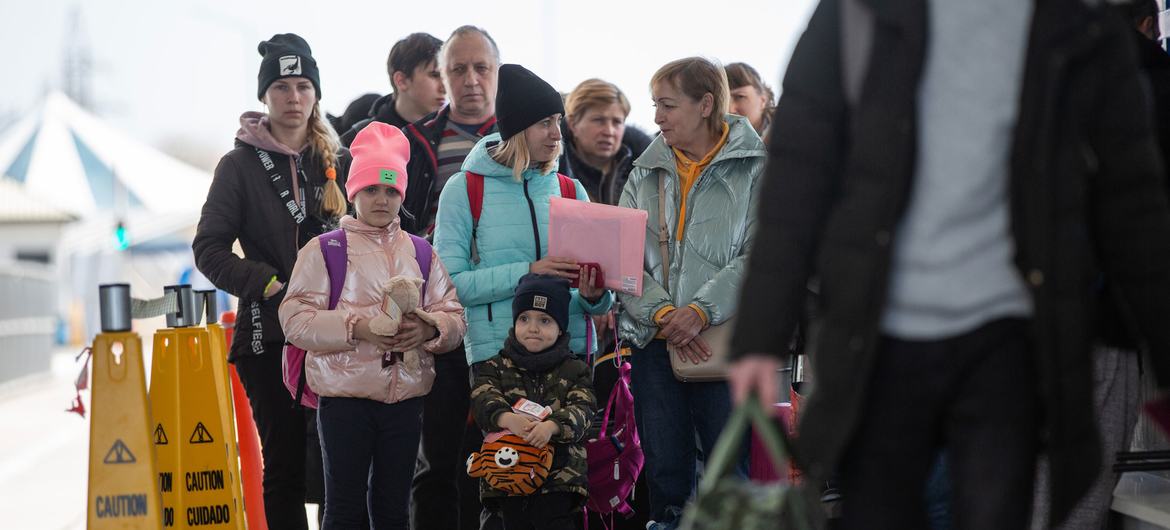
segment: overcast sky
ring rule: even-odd
[[[0,49],[6,50],[5,82],[0,84],[0,112],[20,115],[35,107],[47,89],[60,86],[71,11],[80,6],[81,32],[74,38],[88,46],[95,64],[92,91],[99,115],[145,142],[156,145],[183,143],[198,151],[224,152],[229,148],[242,110],[263,110],[256,98],[257,43],[276,33],[293,32],[307,38],[322,73],[323,108],[338,115],[351,100],[367,92],[388,92],[385,59],[391,44],[412,31],[427,31],[443,39],[460,24],[475,24],[487,29],[499,44],[503,61],[523,64],[564,92],[590,76],[616,82],[632,99],[632,121],[655,134],[647,82],[654,70],[669,60],[698,54],[725,62],[743,61],[754,65],[776,89],[795,41],[803,30],[816,0],[677,1],[595,0],[421,1],[306,1],[262,2],[214,0],[193,1],[95,0],[85,2],[0,0]]]

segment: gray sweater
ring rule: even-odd
[[[1012,260],[1015,248],[1009,225],[1009,163],[1033,4],[1027,0],[928,0],[929,36],[926,60],[918,97],[918,148],[911,200],[896,233],[889,294],[882,323],[884,333],[906,340],[936,340],[962,334],[997,318],[1032,315],[1031,298]]]

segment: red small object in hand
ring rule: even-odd
[[[591,271],[595,271],[593,287],[598,288],[602,288],[604,285],[604,279],[602,269],[598,263],[580,263],[579,265],[584,268],[584,275],[587,279]],[[580,288],[580,277],[574,277],[570,282],[570,288]]]

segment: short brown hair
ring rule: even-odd
[[[631,107],[629,101],[617,86],[609,82],[600,79],[592,78],[584,81],[577,85],[567,97],[565,102],[566,118],[573,124],[578,123],[585,113],[592,109],[608,107],[616,103],[621,107],[624,115],[628,117]]]
[[[437,61],[437,57],[442,41],[427,33],[420,32],[411,34],[395,43],[389,53],[387,61],[387,72],[391,82],[392,91],[397,91],[393,78],[395,72],[402,72],[408,77],[412,76],[416,68],[421,65],[426,65]]]
[[[775,101],[774,94],[770,86],[764,83],[760,74],[754,68],[747,64],[742,62],[736,62],[726,65],[724,68],[727,78],[730,90],[735,90],[747,86],[752,86],[765,96],[768,102],[764,111],[764,122],[769,123],[775,107]]]
[[[708,128],[713,135],[721,135],[730,99],[727,77],[723,69],[712,61],[701,57],[690,57],[669,62],[657,70],[650,81],[650,88],[661,82],[669,82],[689,97],[697,101],[707,94],[711,94],[713,98],[712,114],[708,119]]]

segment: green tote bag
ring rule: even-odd
[[[782,465],[787,461],[782,440],[783,435],[762,409],[757,398],[752,396],[734,410],[714,448],[694,501],[685,510],[680,529],[685,530],[804,530],[813,528],[810,509],[804,504],[796,487],[787,482],[757,483],[731,473],[750,427],[754,427],[775,463]]]

